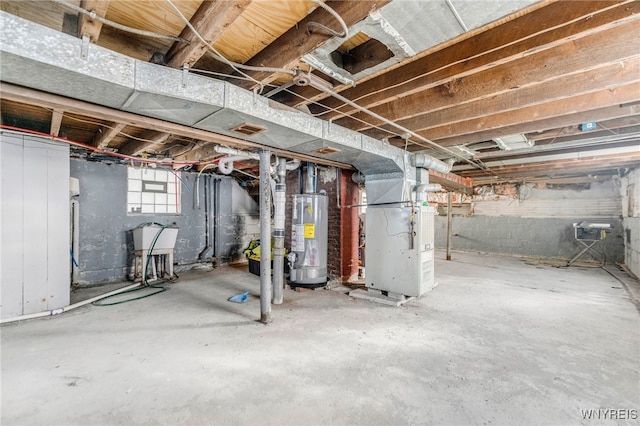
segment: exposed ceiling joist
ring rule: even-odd
[[[307,32],[308,24],[315,23],[331,28],[335,28],[337,24],[335,17],[325,10],[319,7],[248,61],[245,65],[265,67],[285,68],[298,61],[300,57],[316,49],[330,39],[328,35],[315,31]],[[392,0],[361,0],[356,2],[352,1],[326,1],[327,5],[340,15],[348,27],[366,18],[370,12],[383,6]],[[247,71],[246,73],[258,81],[263,81],[274,73],[262,71]],[[236,84],[247,89],[256,85],[253,81],[242,81]]]
[[[209,1],[203,1],[198,9],[189,22],[196,30],[209,44],[213,44],[222,34],[224,30],[234,22],[251,3],[251,0],[226,1],[227,0],[213,0]],[[208,49],[199,39],[189,27],[185,27],[179,36],[191,42],[189,44],[181,42],[175,42],[166,54],[166,62],[168,66],[179,68],[186,64],[191,67],[205,54]]]
[[[84,14],[80,14],[78,22],[78,36],[82,38],[85,34],[89,35],[91,41],[94,43],[98,40],[103,25],[100,21],[93,19],[89,16]],[[110,0],[82,0],[80,5],[83,9],[94,12],[100,17],[104,17],[108,8]]]
[[[155,130],[147,130],[137,138],[141,140],[135,140],[130,142],[120,149],[119,152],[126,155],[136,156],[141,154],[146,151],[147,152],[153,151],[163,144],[167,142],[171,136],[171,134],[164,132],[159,132]]]
[[[604,120],[596,123],[596,129],[591,131],[583,131],[577,126],[569,126],[537,133],[528,134],[527,138],[537,144],[544,143],[566,137],[593,137],[590,135],[614,135],[619,133],[619,129],[623,129],[640,125],[640,116],[632,116],[609,120]],[[615,131],[610,129],[616,129]]]
[[[50,134],[54,136],[59,136],[59,132],[61,127],[63,115],[63,111],[55,109],[52,112],[50,128]]]
[[[374,112],[407,127],[427,129],[423,122],[434,126],[446,124],[458,116],[451,107],[452,102],[457,109],[467,104],[475,113],[497,112],[527,105],[538,104],[609,86],[621,85],[640,79],[640,52],[637,45],[628,41],[637,34],[638,23],[638,19],[620,26],[529,55],[525,58],[488,69],[448,83],[372,108]],[[370,127],[355,119],[363,119],[375,126],[384,124],[362,113],[357,113],[352,117],[336,120],[337,124],[360,131]],[[440,116],[432,112],[447,109],[450,113],[443,112]],[[492,103],[488,108],[485,103]]]
[[[211,144],[220,144],[243,149],[264,149],[263,145],[226,136],[154,118],[139,115],[57,95],[1,82],[0,89],[3,99],[9,100],[29,105],[33,105],[53,109],[62,109],[69,113],[78,114],[88,117],[110,120],[124,125],[146,129],[153,129],[179,136],[196,139]],[[334,161],[319,158],[280,149],[270,148],[273,153],[288,158],[295,158],[305,161],[310,161],[317,164],[338,167],[344,169],[354,169],[350,165]],[[215,158],[216,154],[212,153],[208,156],[201,154],[202,159]],[[205,148],[213,150],[212,146]]]
[[[640,58],[620,62],[590,71],[561,77],[542,84],[517,89],[468,103],[461,102],[455,106],[405,120],[399,120],[398,124],[417,130],[424,131],[431,129],[474,119],[480,119],[489,115],[508,114],[519,109],[538,107],[540,117],[546,115],[547,104],[552,102],[571,98],[605,89],[614,90],[621,86],[640,82]],[[392,126],[383,127],[393,130]],[[383,137],[383,131],[378,134]]]
[[[109,143],[126,127],[126,123],[115,122],[111,122],[107,125],[106,125],[104,130],[101,129],[96,135],[92,144],[99,149],[103,149],[109,146]]]
[[[586,33],[605,24],[627,18],[640,10],[640,4],[625,4],[618,7],[618,2],[583,1],[573,3],[570,8],[563,2],[554,2],[530,13],[513,19],[470,38],[419,58],[391,71],[340,92],[349,99],[358,99],[360,104],[370,108],[412,93],[434,87],[475,72],[523,57],[528,51],[549,48],[577,34]],[[354,109],[348,106],[342,107],[341,102],[335,99],[327,99],[321,102],[329,108],[338,108],[348,114],[353,113]],[[279,100],[290,105],[301,104],[301,98],[291,95],[284,95]],[[307,87],[296,89],[305,97],[314,96],[314,92],[302,92]],[[310,106],[313,112],[318,113],[324,112],[323,108]],[[334,117],[337,113],[329,112],[322,116],[328,119]]]
[[[487,130],[482,130],[472,134],[467,134],[439,139],[438,143],[443,146],[452,146],[488,140],[513,134],[522,133],[531,133],[577,125],[587,122],[621,118],[630,118],[640,115],[640,104],[629,106],[621,106],[618,104],[613,106],[583,111],[575,112],[571,109],[568,114],[546,119],[537,119],[537,117],[532,117],[533,121],[529,121]]]
[[[487,139],[482,139],[477,132],[483,132],[489,130],[493,130],[504,136],[504,130],[499,130],[513,126],[517,126],[521,131],[515,133],[528,133],[527,124],[541,120],[567,116],[564,126],[580,124],[574,121],[573,114],[582,113],[592,110],[619,105],[637,99],[640,93],[640,83],[637,82],[612,89],[607,89],[547,103],[541,106],[527,107],[501,114],[486,114],[485,116],[453,124],[448,124],[423,131],[418,131],[417,133],[432,140],[437,140],[441,146],[451,146],[447,143],[443,143],[442,139],[465,135],[470,135],[471,139],[466,142],[479,142]]]

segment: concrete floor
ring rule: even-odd
[[[439,252],[436,273],[439,284],[432,292],[398,309],[352,298],[334,289],[298,293],[287,290],[285,304],[273,308],[274,323],[266,326],[255,321],[259,316],[259,279],[242,268],[225,267],[214,271],[186,274],[165,293],[131,303],[108,307],[88,306],[54,317],[2,326],[2,425],[176,424],[499,424],[602,424],[584,419],[581,410],[600,409],[640,410],[640,315],[622,284],[600,268],[560,268],[526,263],[523,259],[454,252],[454,260],[446,263]],[[229,303],[227,298],[248,288],[253,295],[246,304]],[[616,420],[609,424],[637,424],[637,420]]]

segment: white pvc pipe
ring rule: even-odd
[[[234,161],[237,161],[249,159],[250,157],[246,155],[231,155],[221,159],[218,164],[218,168],[221,173],[228,175],[234,170],[234,164],[233,166]]]
[[[0,324],[3,324],[12,322],[57,315],[77,308],[88,304],[105,297],[112,296],[137,287],[142,285],[138,283],[116,290],[73,304],[60,308],[48,311],[24,315],[0,320]]]

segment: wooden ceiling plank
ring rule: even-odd
[[[573,74],[541,84],[494,95],[474,102],[455,104],[455,106],[405,120],[398,120],[398,124],[416,131],[425,131],[432,128],[502,113],[509,113],[519,109],[539,106],[543,110],[545,104],[607,89],[614,90],[618,87],[634,83],[640,82],[640,57],[627,61],[617,62],[611,65],[575,75]],[[393,126],[386,125],[382,128],[394,131]]]
[[[235,138],[158,119],[139,115],[57,95],[10,84],[0,81],[0,92],[3,100],[8,100],[29,105],[34,105],[47,108],[64,110],[68,113],[76,114],[101,120],[109,120],[129,126],[166,132],[178,136],[195,139],[213,144],[221,144],[236,148],[249,149],[265,149],[264,145]],[[327,165],[349,170],[354,169],[351,165],[276,148],[268,147],[272,152],[287,158],[295,158],[305,161],[310,161],[320,165]],[[215,154],[210,157],[215,159]]]
[[[640,116],[629,116],[631,117],[626,117],[609,120],[604,120],[598,121],[596,130],[586,132],[581,130],[576,126],[557,128],[538,133],[532,133],[527,135],[528,139],[537,143],[543,143],[557,139],[578,135],[583,135],[587,137],[593,137],[594,135],[618,133],[618,130],[614,131],[611,129],[623,129],[640,125]]]
[[[168,141],[172,134],[164,132],[159,132],[155,130],[147,130],[138,137],[143,140],[134,139],[119,149],[119,152],[126,155],[136,156],[141,154],[144,152],[151,152]]]
[[[511,127],[518,129],[513,133],[527,133],[533,130],[525,124],[535,121],[564,116],[570,117],[574,114],[622,104],[635,101],[640,97],[640,83],[637,82],[613,89],[607,89],[530,107],[493,115],[488,115],[478,118],[437,127],[424,131],[417,131],[419,135],[435,141],[439,144],[445,146],[440,139],[451,138],[456,136],[471,135],[473,139],[468,142],[478,142],[485,140],[478,136],[478,132]],[[567,125],[581,124],[567,119]]]
[[[234,1],[220,0],[203,1],[203,2],[190,20],[191,24],[204,39],[211,44],[215,43],[223,33],[225,29],[233,23],[251,3],[253,0],[238,0]],[[189,27],[185,27],[179,36],[191,42],[189,44],[181,42],[175,42],[168,51],[166,55],[166,62],[168,66],[178,68],[187,63],[191,68],[207,51],[208,47],[202,43]]]
[[[497,97],[493,103],[497,109],[519,107],[518,102],[542,103],[548,98],[557,98],[574,94],[576,90],[584,92],[596,88],[604,83],[611,85],[616,83],[617,73],[622,78],[639,78],[638,66],[640,55],[637,44],[628,42],[637,34],[639,18],[631,22],[546,50],[519,59],[424,91],[372,108],[373,112],[391,120],[397,121],[406,127],[413,128],[412,122],[422,122],[427,121],[435,125],[443,124],[432,113],[449,107]],[[356,113],[351,117],[335,120],[336,124],[359,131],[372,127],[355,119],[360,119],[377,126],[384,123],[364,113]],[[609,66],[609,74],[612,80],[604,80],[600,74],[602,67]],[[563,78],[566,82],[557,82],[553,90],[538,88],[544,85],[551,86],[550,82]],[[627,72],[621,67],[620,63],[626,61],[635,68]],[[596,80],[584,79],[585,73],[593,76]],[[584,89],[574,83],[580,80],[584,85]],[[484,106],[478,112],[488,111]],[[414,118],[414,121],[401,121]]]
[[[629,106],[621,107],[617,105],[559,116],[548,119],[535,120],[509,126],[456,136],[443,138],[436,141],[440,146],[453,146],[482,141],[490,140],[499,137],[520,133],[532,133],[576,125],[587,122],[629,117],[635,116],[640,114],[640,104]]]
[[[574,2],[570,8],[563,2],[554,2],[531,13],[512,20],[481,33],[476,36],[423,56],[392,71],[371,79],[341,92],[343,96],[353,99],[358,99],[363,106],[373,107],[415,90],[423,90],[430,85],[435,86],[444,82],[470,74],[483,67],[493,66],[516,59],[533,49],[539,49],[544,46],[551,47],[557,42],[580,33],[586,33],[608,23],[627,18],[637,12],[638,4],[617,6],[620,2],[594,1]],[[337,100],[329,98],[321,103],[332,108],[340,108],[342,103]],[[300,103],[300,99],[292,95],[290,99],[277,99],[285,104],[296,105]],[[350,106],[340,109],[350,113],[354,112]],[[334,117],[335,113],[328,113],[326,118]],[[307,98],[313,93],[304,93]],[[323,111],[313,110],[314,114]]]
[[[637,165],[640,158],[640,151],[636,153],[630,152],[622,154],[592,155],[586,155],[580,158],[564,159],[558,160],[541,158],[537,162],[522,164],[507,165],[503,166],[499,165],[491,165],[491,161],[487,163],[491,173],[514,173],[526,171],[527,172],[542,172],[555,170],[559,171],[578,168],[610,168],[619,165]],[[466,170],[456,170],[455,173],[463,176],[470,177],[477,175],[484,174],[485,170],[470,169]]]
[[[297,62],[299,58],[321,46],[331,38],[321,32],[312,32],[307,35],[307,24],[313,22],[321,24],[334,29],[337,24],[335,17],[322,8],[319,7],[249,60],[245,65],[264,67],[286,68],[292,63]],[[383,6],[392,0],[364,0],[356,1],[331,0],[326,2],[327,6],[331,7],[336,13],[340,15],[348,27],[366,18],[370,12]],[[244,71],[257,81],[262,81],[270,77],[274,73],[262,71]],[[249,89],[256,85],[251,81],[238,81],[237,85]]]
[[[107,148],[110,142],[126,127],[126,123],[116,122],[111,122],[106,125],[104,130],[99,131],[94,138],[93,145],[99,149]]]
[[[103,23],[88,16],[84,14],[80,14],[78,24],[78,36],[82,38],[86,34],[90,36],[91,42],[96,43],[99,38]],[[108,8],[110,0],[82,0],[79,6],[89,11],[95,12],[99,17],[104,17]]]
[[[62,122],[63,115],[64,111],[57,109],[52,110],[50,129],[50,134],[57,137],[59,134]]]

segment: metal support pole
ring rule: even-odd
[[[452,194],[453,194],[450,190],[448,193],[447,216],[447,221],[446,244],[446,260],[451,260],[451,238],[452,216]]]
[[[277,165],[278,182],[275,187],[275,198],[274,203],[275,207],[274,218],[274,237],[273,260],[274,264],[273,269],[273,304],[282,304],[283,300],[284,284],[284,257],[285,251],[284,247],[285,227],[286,188],[286,159],[280,158]]]
[[[260,258],[260,294],[261,322],[266,324],[271,322],[271,293],[272,289],[271,274],[271,199],[270,162],[271,152],[267,150],[260,151],[260,240],[261,251]]]

